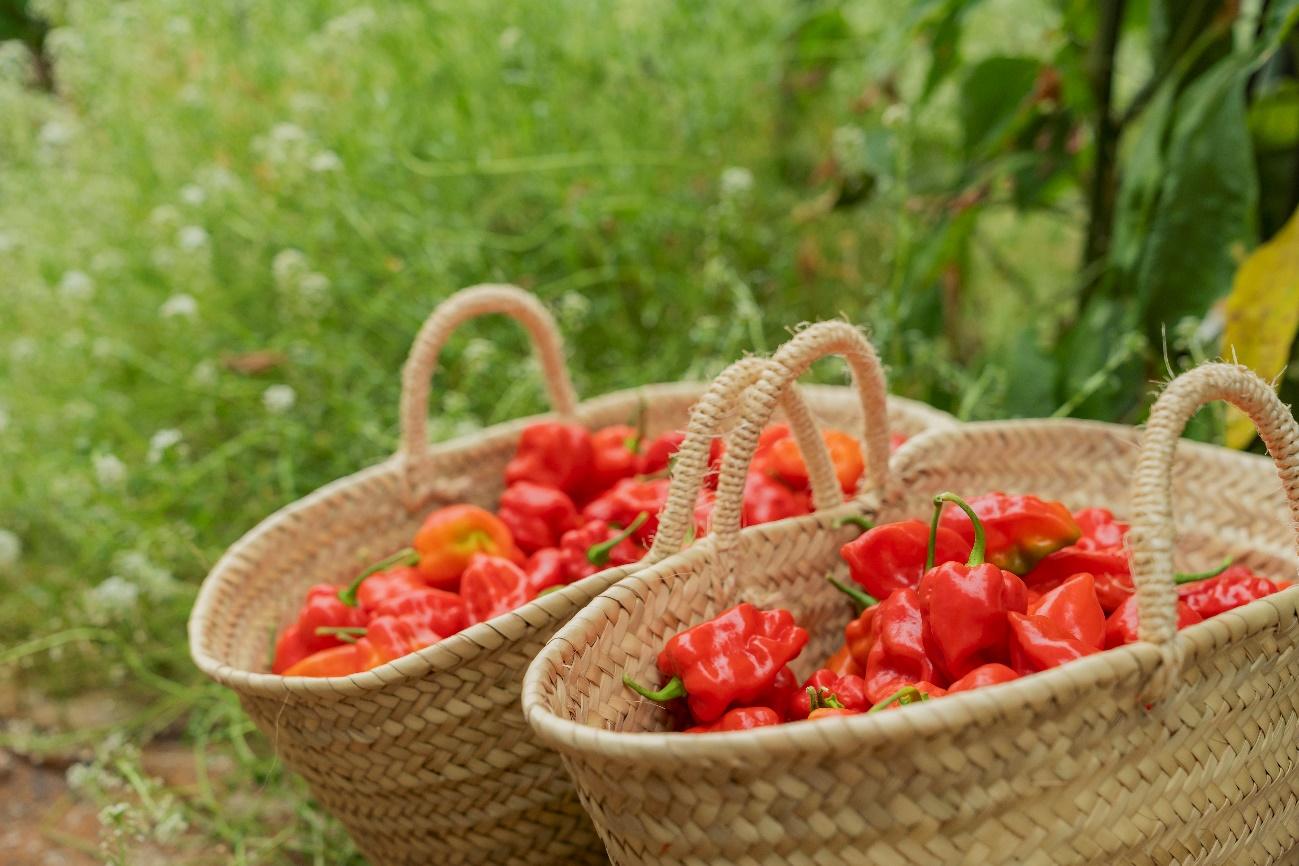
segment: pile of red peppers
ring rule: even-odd
[[[678,729],[693,733],[740,730],[817,718],[877,712],[1013,680],[1138,640],[1136,598],[1125,541],[1129,526],[1101,507],[1072,512],[1062,503],[1032,496],[992,493],[966,500],[950,492],[937,495],[930,523],[915,519],[873,526],[841,549],[852,583],[829,579],[856,604],[858,615],[845,627],[843,646],[802,682],[789,666],[809,639],[788,610],[763,611],[745,603],[671,637],[657,661],[665,683],[655,690],[624,676],[627,687],[674,710]],[[1291,586],[1229,563],[1203,573],[1179,574],[1179,629]]]
[[[616,424],[593,431],[576,424],[542,422],[525,427],[504,475],[506,486],[495,513],[468,503],[441,507],[426,518],[408,548],[364,570],[348,587],[320,584],[310,588],[295,620],[280,632],[274,648],[272,672],[289,676],[343,676],[377,667],[609,567],[637,562],[649,551],[669,489],[668,469],[685,433],[671,431],[647,442],[641,425]],[[775,424],[764,431],[746,483],[743,512],[745,525],[808,514],[812,509],[807,470],[787,427]],[[855,490],[865,469],[860,448],[851,436],[831,429],[824,434],[844,491]],[[714,440],[709,462],[713,471],[695,509],[695,535],[707,533],[722,450],[722,440]]]

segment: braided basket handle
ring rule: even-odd
[[[746,357],[735,362],[720,373],[691,410],[686,436],[674,458],[668,497],[661,513],[653,543],[644,561],[649,564],[665,558],[682,549],[688,531],[694,524],[694,513],[698,495],[707,474],[712,441],[721,430],[726,419],[734,415],[744,393],[771,366],[772,361],[756,357]],[[842,494],[823,442],[818,435],[809,410],[801,394],[795,389],[788,389],[783,396],[781,403],[801,452],[822,457],[816,464],[820,470],[810,480],[817,507],[833,507],[842,503]]]
[[[831,355],[841,355],[849,364],[863,412],[866,472],[871,488],[881,494],[887,488],[889,453],[886,379],[876,351],[857,328],[843,321],[825,321],[808,326],[780,347],[760,379],[745,393],[744,417],[731,436],[721,470],[712,528],[721,549],[729,549],[739,537],[745,479],[760,435],[783,396],[816,360]],[[805,422],[811,429],[799,431],[800,441],[814,440],[817,446],[804,454],[811,478],[825,472],[837,491],[838,483],[829,453],[810,416],[800,420],[791,418],[791,429]],[[818,509],[832,504],[817,502]]]
[[[1133,514],[1129,542],[1132,553],[1132,574],[1138,597],[1140,639],[1169,648],[1176,636],[1178,591],[1174,580],[1173,549],[1175,533],[1172,505],[1172,471],[1177,444],[1187,422],[1204,404],[1219,400],[1227,401],[1249,415],[1274,461],[1288,502],[1292,526],[1299,532],[1299,425],[1267,382],[1246,367],[1223,363],[1209,363],[1178,376],[1163,390],[1152,408],[1141,441],[1141,449],[1133,487],[1132,504]],[[1180,674],[1180,656],[1168,651],[1157,683],[1152,683],[1151,697],[1160,698]]]
[[[427,416],[431,383],[441,351],[452,333],[467,320],[490,314],[505,314],[518,321],[527,331],[541,367],[552,410],[568,419],[576,410],[577,398],[564,358],[563,341],[554,318],[535,296],[515,286],[500,284],[481,284],[461,290],[437,306],[418,332],[403,367],[400,403],[400,436],[399,455],[402,461],[404,485],[408,495],[413,487],[411,475],[428,450]]]

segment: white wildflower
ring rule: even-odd
[[[22,554],[22,542],[18,535],[9,529],[0,529],[0,570],[11,568],[17,564]]]
[[[151,225],[163,230],[172,229],[179,225],[181,218],[181,212],[173,205],[166,204],[155,207],[150,213],[148,219]]]
[[[180,191],[179,196],[182,202],[187,205],[197,207],[205,202],[207,194],[203,187],[192,183],[184,186]]]
[[[176,578],[169,570],[158,565],[140,551],[124,551],[114,557],[114,567],[135,585],[139,587],[147,597],[158,599],[164,598],[172,594],[177,586]]]
[[[166,451],[182,442],[183,436],[179,430],[172,428],[165,428],[155,432],[150,440],[147,461],[152,464],[160,462]]]
[[[843,174],[854,175],[864,173],[867,169],[866,161],[867,141],[865,132],[860,127],[846,125],[835,128],[832,139],[832,153]]]
[[[330,20],[324,27],[324,32],[330,36],[348,39],[356,38],[364,33],[376,21],[377,17],[372,7],[362,6]]]
[[[286,384],[276,384],[268,387],[262,395],[262,401],[266,410],[274,414],[282,414],[290,410],[296,402],[296,393],[292,387]]]
[[[108,248],[95,253],[90,262],[91,271],[102,274],[109,274],[119,272],[124,269],[127,263],[127,257],[121,250],[114,248]]]
[[[205,359],[198,362],[191,372],[190,378],[193,383],[200,386],[206,387],[214,385],[218,381],[219,375],[219,371],[215,362],[210,359]]]
[[[206,92],[197,82],[188,82],[178,90],[178,99],[183,104],[192,107],[200,106],[205,102]]]
[[[881,122],[884,126],[889,128],[896,127],[906,122],[910,116],[910,111],[907,105],[903,103],[893,103],[884,109],[881,116]]]
[[[25,84],[31,79],[34,67],[31,53],[23,42],[15,39],[0,42],[0,82],[6,81],[18,84]]]
[[[64,418],[70,422],[76,424],[88,422],[94,419],[96,415],[96,408],[90,401],[82,399],[73,399],[66,404],[63,409]]]
[[[317,173],[327,173],[341,170],[343,164],[341,159],[338,154],[331,150],[324,150],[314,155],[311,159],[309,165],[310,170]]]
[[[45,148],[56,148],[65,145],[71,141],[75,134],[75,129],[72,124],[57,119],[48,121],[42,125],[38,133],[38,143]]]
[[[10,345],[10,356],[12,361],[20,363],[29,359],[36,355],[37,347],[37,343],[35,339],[29,336],[21,336],[14,338]]]
[[[235,188],[238,184],[238,179],[234,172],[224,166],[218,165],[212,165],[200,171],[198,180],[203,187],[210,191],[221,191]]]
[[[65,770],[65,780],[68,788],[75,792],[79,792],[90,787],[95,780],[98,774],[97,770],[89,764],[83,763],[74,763]]]
[[[178,808],[171,808],[154,824],[153,831],[154,840],[163,845],[175,842],[188,828],[188,822]]]
[[[559,305],[561,317],[572,322],[581,321],[590,312],[590,301],[586,296],[576,291],[567,291],[559,299]]]
[[[208,232],[200,226],[190,225],[180,229],[177,236],[178,247],[186,251],[195,251],[205,248],[209,242]]]
[[[190,294],[179,293],[168,298],[159,308],[159,314],[163,319],[178,318],[194,319],[198,312],[198,303]]]
[[[92,341],[91,348],[91,353],[94,358],[102,360],[115,357],[117,353],[117,347],[115,342],[109,337],[101,336],[96,338]]]
[[[125,481],[127,474],[127,467],[121,459],[109,452],[93,455],[92,460],[95,476],[101,486],[106,487],[112,487],[120,485]]]
[[[277,253],[272,262],[272,274],[277,285],[282,288],[295,282],[310,269],[306,255],[299,250],[292,248],[286,248]]]
[[[308,138],[306,131],[296,124],[286,122],[273,125],[270,134],[270,139],[273,144],[286,145],[304,141]]]
[[[137,585],[118,575],[113,575],[93,588],[86,591],[83,602],[88,614],[93,621],[102,624],[112,621],[134,610],[138,605],[140,589]]]
[[[515,26],[510,26],[501,32],[498,38],[498,46],[503,52],[508,52],[515,48],[521,40],[523,36],[521,29]]]
[[[94,280],[85,272],[78,270],[71,270],[63,274],[58,285],[59,294],[63,299],[71,301],[82,301],[90,299],[94,295],[95,285]]]
[[[4,232],[0,232],[0,254],[11,252],[17,247],[17,239],[12,235]]]
[[[185,37],[191,35],[193,31],[193,26],[191,21],[187,18],[183,16],[173,16],[166,21],[166,30],[169,35],[175,37]]]
[[[744,167],[732,166],[724,169],[720,178],[720,192],[725,197],[737,197],[748,193],[754,185],[754,178],[751,171]]]

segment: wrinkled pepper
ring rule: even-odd
[[[829,704],[832,708],[864,711],[870,708],[871,702],[867,694],[865,679],[859,676],[840,675],[824,667],[812,674],[789,704],[788,719],[793,720],[808,718],[811,712],[821,706],[827,706],[827,700],[833,697],[835,704]]]
[[[808,491],[795,491],[776,479],[762,472],[750,471],[746,477],[742,506],[742,522],[745,527],[810,514],[813,507]]]
[[[509,531],[514,544],[525,554],[530,555],[543,548],[557,547],[563,534],[579,525],[581,521],[572,499],[561,490],[527,481],[520,481],[509,486],[502,495],[496,514]]]
[[[1109,649],[1139,641],[1139,612],[1137,596],[1133,595],[1126,600],[1107,618],[1105,629],[1104,648]],[[1177,610],[1177,622],[1176,626],[1178,630],[1203,621],[1203,617],[1184,601],[1179,600]]]
[[[386,600],[373,610],[373,617],[392,616],[410,620],[437,633],[441,637],[447,637],[464,629],[469,623],[465,598],[460,595],[432,588],[426,587],[417,591]]]
[[[300,610],[296,623],[302,644],[310,653],[336,646],[341,642],[335,634],[321,629],[353,628],[365,626],[366,616],[359,608],[347,605],[339,597],[338,587],[328,584],[318,584],[309,588],[306,599]]]
[[[727,712],[714,722],[687,728],[684,732],[694,734],[739,731],[780,724],[783,720],[775,710],[767,707],[740,707]]]
[[[370,670],[440,641],[444,637],[418,620],[395,616],[376,616],[370,620],[365,629],[365,634],[355,645],[356,655],[361,670]]]
[[[634,536],[638,541],[647,546],[651,543],[659,525],[659,514],[667,500],[670,483],[666,478],[641,481],[629,478],[621,481],[585,506],[582,511],[583,521],[598,520],[621,527],[629,526],[641,513],[647,517],[638,527]]]
[[[528,576],[530,588],[534,595],[555,587],[566,585],[568,580],[565,568],[563,551],[557,547],[549,547],[537,551],[528,559],[523,567]]]
[[[1011,612],[1009,616],[1010,628],[1010,639],[1009,644],[1011,665],[1019,674],[1023,675],[1046,670],[1099,651],[1097,647],[1085,643],[1073,637],[1054,622],[1046,617]]]
[[[1106,618],[1097,596],[1094,576],[1085,572],[1073,576],[1054,589],[1048,592],[1030,606],[1028,613],[1045,617],[1051,620],[1073,637],[1093,647],[1103,648],[1105,640]]]
[[[922,680],[933,681],[936,675],[936,667],[925,643],[925,626],[919,597],[914,589],[906,588],[895,591],[873,609],[873,641],[865,664],[867,693],[873,703],[878,703],[901,688]]]
[[[642,444],[637,429],[629,425],[619,424],[605,427],[591,433],[592,459],[589,477],[584,486],[590,495],[595,495],[608,489],[622,480],[630,478],[637,473],[640,460],[638,451]]]
[[[647,551],[634,537],[635,531],[648,517],[642,513],[625,528],[618,531],[604,520],[589,520],[580,527],[565,534],[561,540],[560,553],[566,582],[571,583],[584,578],[606,568],[629,564],[639,561]]]
[[[1255,574],[1243,565],[1233,565],[1216,576],[1198,581],[1190,580],[1178,575],[1180,600],[1205,619],[1248,603],[1276,592],[1285,587],[1269,579]]]
[[[366,577],[359,585],[355,593],[357,604],[364,612],[369,613],[387,600],[399,598],[409,593],[425,590],[428,587],[418,569],[412,566],[401,566],[380,571]]]
[[[508,486],[521,481],[527,481],[561,490],[578,502],[589,487],[594,451],[589,431],[580,425],[555,422],[540,422],[529,426],[523,430],[514,455],[505,467],[505,481]]]
[[[1123,547],[1129,527],[1128,523],[1117,520],[1110,510],[1103,508],[1085,508],[1073,513],[1073,517],[1081,532],[1081,536],[1076,543],[1079,548],[1100,550]]]
[[[793,616],[787,609],[761,610],[748,603],[741,603],[710,620],[680,632],[668,640],[657,661],[659,670],[668,680],[659,690],[652,691],[625,674],[623,679],[627,686],[650,700],[663,701],[684,697],[695,720],[706,724],[718,719],[732,706],[749,704],[771,688],[781,670],[800,653],[809,638],[807,632],[795,624]]]
[[[535,595],[531,588],[528,576],[522,569],[509,560],[499,557],[480,555],[474,557],[466,568],[461,582],[460,593],[466,606],[469,620],[474,623],[482,622],[512,610],[531,600]]]
[[[821,435],[831,457],[833,468],[842,490],[847,494],[855,491],[864,472],[864,461],[859,443],[854,437],[842,431],[827,429]],[[809,474],[796,440],[791,436],[785,436],[773,443],[770,448],[768,467],[770,473],[791,488],[797,490],[809,490]]]
[[[1068,509],[1061,502],[1044,500],[1032,495],[1010,495],[1002,493],[990,493],[970,499],[969,503],[983,524],[987,543],[986,559],[1000,568],[1024,576],[1045,556],[1078,540],[1082,532]],[[950,511],[944,515],[943,524],[956,532],[968,542],[974,543],[974,527],[970,516],[963,509]]]
[[[997,663],[991,663],[976,668],[950,685],[947,689],[948,694],[958,693],[1010,681],[1019,678],[1019,674],[1011,668],[1005,665]]]
[[[513,559],[520,556],[507,527],[497,516],[477,506],[466,504],[455,504],[436,510],[427,517],[415,536],[413,546],[419,555],[418,569],[429,586],[452,591],[457,588],[462,574],[474,555],[483,554]]]
[[[914,519],[875,526],[840,548],[840,556],[848,564],[853,580],[875,597],[883,599],[898,589],[917,586],[926,569],[926,558],[931,532],[930,526],[920,519]],[[972,545],[953,530],[940,526],[936,535],[934,564],[965,561],[970,555]]]

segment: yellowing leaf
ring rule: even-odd
[[[1225,308],[1225,328],[1222,345],[1223,356],[1235,359],[1267,378],[1276,377],[1287,365],[1299,320],[1299,211],[1295,212],[1278,234],[1247,257],[1236,272]],[[1252,440],[1256,431],[1247,416],[1233,408],[1228,415],[1226,437],[1228,446],[1244,449]]]

